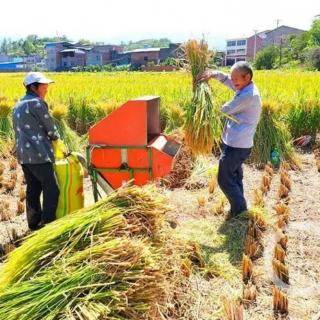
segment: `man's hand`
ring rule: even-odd
[[[198,76],[196,79],[196,83],[203,82],[207,82],[212,78],[214,77],[216,73],[215,71],[208,70],[199,75]]]

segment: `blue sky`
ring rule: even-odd
[[[41,36],[66,35],[73,40],[81,38],[109,43],[118,43],[122,40],[126,41],[153,38],[167,37],[174,41],[183,41],[192,37],[200,38],[204,35],[212,47],[224,49],[224,39],[236,36],[245,36],[253,34],[254,29],[261,31],[274,28],[276,24],[276,19],[280,19],[280,25],[283,24],[304,29],[309,28],[315,15],[320,14],[320,0],[291,1],[287,0],[271,0],[265,1],[255,0],[244,0],[240,1],[230,0],[223,1],[207,0],[186,1],[178,0],[134,0],[120,0],[116,1],[98,0],[55,0],[50,1],[44,0],[13,0],[1,2],[0,38],[6,37],[17,38],[24,37],[29,34],[37,34]]]

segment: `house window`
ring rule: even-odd
[[[237,43],[238,46],[242,46],[246,45],[246,40],[238,40]]]
[[[235,52],[235,50],[227,50],[227,54],[234,54]]]
[[[236,41],[227,41],[227,46],[229,47],[236,46]]]
[[[237,53],[244,54],[245,54],[245,49],[237,49]]]
[[[98,62],[100,59],[100,58],[97,54],[96,59]]]
[[[148,61],[148,56],[145,56],[144,59],[144,61]]]

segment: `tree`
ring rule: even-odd
[[[320,47],[313,47],[315,48],[311,48],[308,53],[308,62],[309,66],[313,69],[320,70]]]
[[[311,28],[309,32],[310,36],[310,45],[313,46],[320,46],[320,17],[317,16],[313,21]]]
[[[278,55],[278,50],[276,46],[270,46],[268,47],[263,49],[257,53],[256,58],[254,62],[255,67],[259,70],[264,69],[271,69],[275,67]]]

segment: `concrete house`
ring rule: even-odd
[[[258,51],[262,49],[271,45],[286,45],[289,35],[298,34],[304,32],[303,30],[282,25],[272,30],[268,30],[261,32],[255,34],[248,37],[245,37],[228,39],[226,44],[226,48],[225,65],[229,66],[233,64],[238,61],[249,61],[254,59]]]

